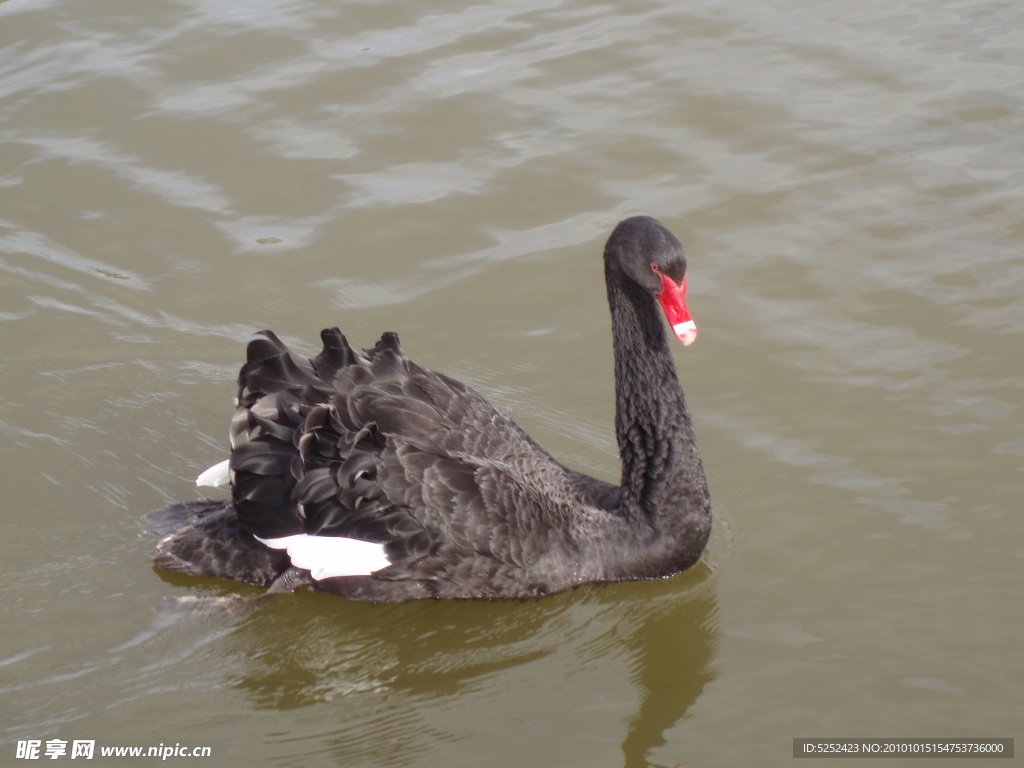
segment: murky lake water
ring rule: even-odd
[[[1022,513],[1024,296],[1024,5],[996,0],[878,2],[671,0],[596,5],[579,1],[468,2],[9,0],[0,4],[0,293],[4,631],[0,640],[0,750],[8,764],[20,739],[94,739],[98,745],[209,745],[204,765],[491,766],[791,765],[793,737],[1022,737],[1024,544]],[[704,564],[674,580],[583,589],[536,602],[367,606],[309,592],[277,599],[246,615],[180,619],[157,610],[166,597],[233,594],[234,585],[156,573],[139,516],[171,500],[193,497],[196,472],[223,457],[234,377],[251,333],[267,326],[309,353],[322,326],[338,325],[362,345],[394,328],[412,357],[476,385],[571,466],[615,479],[610,337],[600,264],[602,243],[617,220],[639,212],[658,216],[687,244],[699,343],[676,352],[716,505],[716,526]]]

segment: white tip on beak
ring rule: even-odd
[[[673,331],[684,345],[690,345],[697,339],[697,328],[694,320],[689,320],[679,323],[673,326]]]

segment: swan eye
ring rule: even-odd
[[[650,266],[651,270],[656,273],[660,273],[660,267],[655,263],[651,263]]]

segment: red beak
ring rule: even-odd
[[[665,274],[661,274],[663,289],[658,298],[663,308],[667,320],[673,331],[684,345],[691,345],[697,339],[697,327],[690,314],[686,304],[687,286],[687,277],[684,276],[682,283],[677,284]]]

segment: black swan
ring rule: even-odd
[[[659,302],[674,334],[687,346],[698,333],[686,305],[686,261],[680,242],[653,217],[634,217],[619,223],[606,243],[604,265],[613,332],[617,438],[622,464],[621,484],[616,486],[564,467],[505,415],[467,385],[419,366],[404,355],[395,333],[385,333],[373,348],[357,352],[336,327],[322,331],[323,350],[311,360],[297,355],[268,330],[250,343],[238,379],[237,409],[230,426],[231,458],[202,474],[198,485],[231,484],[232,499],[205,499],[174,504],[148,515],[153,531],[162,535],[153,562],[160,568],[201,576],[229,578],[283,592],[305,586],[377,604],[427,598],[518,598],[543,595],[589,583],[658,578],[678,574],[698,561],[712,529],[710,500],[690,418],[658,309]]]

